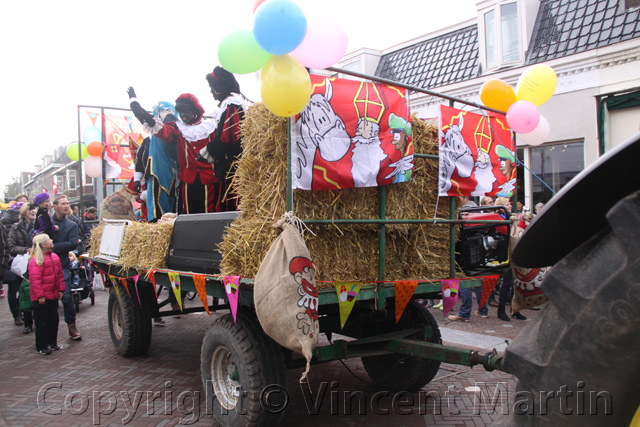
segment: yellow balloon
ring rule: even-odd
[[[499,79],[492,79],[483,84],[480,90],[480,98],[485,106],[506,112],[511,105],[517,101],[516,96],[514,91],[508,83]]]
[[[553,69],[549,66],[542,64],[537,64],[527,69],[520,77],[516,91],[516,96],[517,100],[524,100],[529,101],[538,106],[544,104],[553,94],[557,85],[557,76]]]
[[[295,115],[302,111],[308,103],[311,95],[311,83],[309,74],[299,61],[288,55],[275,55],[269,58],[262,69],[261,78],[261,93],[262,99],[266,107],[273,113],[282,117],[290,117]]]

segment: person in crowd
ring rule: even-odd
[[[535,215],[539,215],[541,211],[544,206],[544,203],[540,202],[536,204],[534,208],[535,212],[534,211]]]
[[[26,203],[20,208],[19,222],[13,224],[9,233],[8,239],[10,255],[15,256],[23,254],[30,254],[32,243],[33,232],[37,209],[37,205],[30,203]],[[27,334],[31,332],[33,327],[32,312],[30,307],[25,310],[21,310],[23,319],[24,326],[23,333]]]
[[[481,202],[481,206],[493,206],[494,204],[494,199],[490,196],[483,196],[481,199],[480,204]]]
[[[30,291],[34,321],[36,326],[35,338],[37,354],[50,355],[52,351],[61,349],[57,344],[59,318],[58,313],[58,302],[62,297],[65,290],[65,280],[61,261],[57,254],[52,252],[54,244],[47,234],[39,234],[34,237],[29,264],[30,282]]]
[[[74,340],[79,340],[82,338],[77,329],[76,322],[76,314],[71,292],[71,277],[69,256],[69,252],[75,250],[78,244],[78,226],[66,217],[69,211],[69,203],[67,198],[64,194],[59,194],[54,198],[53,203],[54,215],[52,219],[54,225],[58,226],[58,230],[55,234],[53,240],[53,252],[57,254],[60,260],[62,266],[65,283],[62,299],[65,321],[67,323],[70,337]]]
[[[9,208],[4,213],[0,221],[2,224],[4,232],[4,245],[8,257],[8,235],[12,226],[19,221],[19,215],[20,209],[26,201],[26,195],[22,194],[16,197],[17,201],[11,204]],[[17,305],[12,303],[13,299],[11,296],[16,286],[19,286],[19,279],[10,270],[10,257],[2,261],[7,264],[4,280],[9,286],[9,300],[11,310],[17,310]],[[6,295],[4,288],[4,284],[2,279],[0,279],[0,298],[4,298]],[[20,317],[15,317],[15,312],[14,314],[15,325],[19,326],[22,325],[22,321]]]
[[[516,206],[516,213],[519,214],[523,213],[523,209],[525,205],[524,204],[522,201],[517,201]]]
[[[460,205],[460,209],[464,209],[472,207],[476,207],[478,206],[475,202],[471,200],[469,196],[458,196],[458,200]]]
[[[180,193],[182,209],[181,213],[189,214],[222,211],[221,200],[225,197],[223,183],[215,175],[212,165],[208,162],[198,160],[199,151],[209,143],[212,134],[215,130],[215,123],[203,119],[204,109],[194,95],[187,93],[180,95],[176,100],[175,105],[182,122],[163,123],[155,119],[152,114],[142,108],[136,98],[136,93],[132,86],[127,90],[132,111],[138,120],[143,124],[146,131],[156,136],[167,143],[176,144],[178,153],[178,175],[180,182]]]
[[[96,207],[91,206],[91,207],[86,208],[84,215],[84,221],[81,227],[82,237],[84,240],[84,245],[87,252],[90,248],[90,244],[89,246],[91,230],[98,224],[96,223],[98,216],[98,211]]]
[[[509,268],[502,277],[502,282],[500,287],[497,317],[504,321],[510,321],[509,317],[506,313],[506,305],[513,294],[513,276],[511,268]],[[511,200],[506,197],[498,197],[495,202],[495,206],[505,206],[509,214],[510,215],[500,214],[506,219],[513,221],[517,221],[517,215],[511,215],[512,211],[512,207]],[[511,317],[520,320],[526,320],[526,317],[519,312],[513,312]]]
[[[206,147],[200,150],[199,155],[213,164],[215,176],[224,181],[224,190],[225,196],[221,201],[221,210],[237,210],[237,201],[235,196],[229,193],[233,176],[232,164],[240,157],[242,151],[240,125],[250,104],[247,98],[241,94],[239,84],[233,74],[217,65],[212,72],[206,75],[206,79],[210,88],[211,93],[218,104],[218,109],[213,119],[216,124],[216,129]]]
[[[155,222],[161,218],[164,213],[171,212],[176,213],[177,209],[175,197],[178,183],[178,172],[179,168],[177,146],[173,144],[167,144],[156,136],[152,135],[144,140],[137,152],[134,179],[134,190],[141,194],[141,198],[146,204],[146,214],[148,222]],[[153,108],[153,119],[166,123],[173,123],[177,121],[178,114],[173,103],[160,101]],[[145,183],[143,188],[142,182],[143,178]]]
[[[51,207],[51,202],[50,195],[45,192],[37,194],[34,198],[34,202],[38,207],[34,228],[34,234],[46,233],[51,238],[53,237],[53,233],[58,230],[58,226],[53,224],[49,211]]]

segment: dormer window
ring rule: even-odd
[[[520,44],[520,32],[518,16],[518,6],[517,2],[510,2],[497,5],[493,8],[483,13],[482,20],[484,35],[485,66],[487,70],[499,68],[506,65],[515,64],[521,61]]]

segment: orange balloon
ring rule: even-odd
[[[99,156],[103,153],[103,148],[102,143],[101,143],[97,141],[92,141],[94,142],[89,143],[87,147],[87,151],[90,156]]]
[[[505,112],[508,110],[511,105],[517,101],[517,99],[514,91],[508,83],[500,79],[493,79],[485,82],[480,89],[480,97],[484,105],[491,108]]]

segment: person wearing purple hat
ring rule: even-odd
[[[58,227],[54,225],[48,211],[51,207],[50,195],[45,192],[37,194],[32,202],[38,206],[34,230],[34,235],[45,233],[51,238],[53,238],[53,232],[58,230]]]

